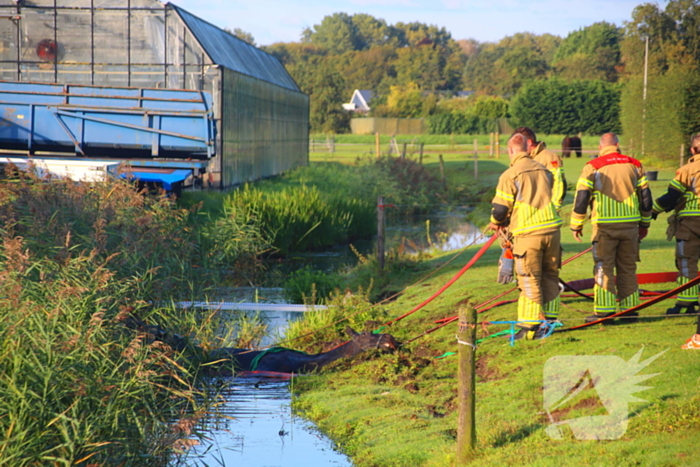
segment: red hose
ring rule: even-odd
[[[556,331],[559,332],[564,332],[584,328],[593,325],[601,323],[605,321],[641,310],[671,297],[700,283],[700,275],[694,279],[674,289],[653,298],[627,310],[621,311],[615,314],[589,323],[585,323],[575,326]],[[667,273],[658,273],[660,276]]]
[[[454,275],[451,279],[429,298],[408,312],[386,323],[386,327],[412,314],[425,306],[440,295],[463,275],[481,257],[495,241],[498,237],[495,233],[481,248],[463,268]]]

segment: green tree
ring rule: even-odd
[[[302,42],[311,43],[325,49],[332,54],[341,54],[346,52],[360,49],[361,44],[357,35],[356,26],[353,24],[352,17],[346,13],[336,13],[324,17],[321,23],[310,28],[305,29],[302,35]]]
[[[390,45],[395,48],[398,44],[397,32],[395,28],[388,26],[385,20],[376,18],[367,14],[354,14],[351,19],[354,26],[357,39],[358,50],[368,50],[376,46]]]
[[[475,54],[469,57],[464,70],[464,82],[467,88],[474,90],[479,94],[502,95],[510,95],[516,92],[525,82],[536,79],[543,79],[549,74],[551,61],[560,39],[556,36],[548,35],[536,35],[529,33],[520,33],[505,38],[497,43],[486,43],[480,44]]]
[[[558,76],[568,79],[600,79],[613,82],[617,80],[620,63],[620,41],[622,37],[622,29],[612,24],[605,22],[599,22],[571,33],[564,39],[554,55],[554,67]]]
[[[344,94],[345,84],[342,75],[338,72],[330,61],[324,60],[314,74],[309,88],[305,90],[310,96],[310,118],[311,132],[342,133],[348,131],[350,114],[343,110],[341,105],[344,100]]]
[[[418,117],[422,115],[424,104],[424,99],[420,89],[416,83],[411,82],[405,85],[401,85],[391,86],[390,94],[387,98],[387,106],[389,110],[394,117],[405,118]]]

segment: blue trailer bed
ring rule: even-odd
[[[113,87],[0,81],[0,149],[28,151],[29,155],[36,151],[66,152],[85,157],[112,157],[120,159],[145,158],[159,158],[207,160],[215,155],[215,127],[212,109],[212,96],[206,92],[187,90]]]

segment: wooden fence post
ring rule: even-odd
[[[377,225],[378,229],[377,234],[377,257],[380,271],[384,271],[385,261],[385,208],[383,196],[379,196],[377,203]]]
[[[494,139],[495,141],[494,135],[496,135],[492,132],[489,136],[490,136],[489,147],[489,158],[493,158],[494,154]]]
[[[496,156],[497,159],[500,159],[500,134],[497,132],[495,135]]]
[[[476,312],[474,307],[469,304],[465,307],[459,307],[459,324],[457,336],[458,340],[458,397],[459,409],[457,433],[457,456],[458,464],[464,464],[468,461],[476,446],[475,399],[475,385],[476,377],[475,373]]]
[[[422,143],[421,141],[419,148],[419,162],[421,166],[423,163],[424,145],[423,141]]]
[[[407,147],[408,143],[406,142],[403,143],[403,144],[401,156],[402,159],[405,159],[407,151]]]
[[[475,180],[478,180],[478,140],[474,138],[474,153],[473,157],[474,163],[474,176]]]
[[[445,168],[443,156],[441,153],[439,156],[440,171],[441,177],[441,182],[444,190],[448,189],[447,188],[446,178],[445,173]]]
[[[680,149],[680,163],[679,167],[682,167],[684,164],[685,146],[684,144],[681,144]]]
[[[380,148],[380,137],[379,132],[375,132],[375,146],[376,156],[378,159],[381,155]]]

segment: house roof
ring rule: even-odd
[[[178,14],[209,57],[216,64],[221,65],[231,70],[266,81],[291,90],[300,91],[296,83],[279,60],[275,57],[205,21],[193,15],[187,11],[171,3],[166,3]]]
[[[373,97],[373,92],[370,90],[356,90],[355,92],[361,95],[366,105],[369,107],[369,103]]]

